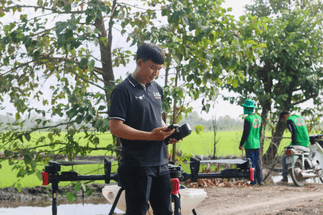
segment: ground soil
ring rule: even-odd
[[[207,193],[207,197],[196,207],[197,215],[237,215],[235,214],[244,215],[248,214],[255,215],[278,215],[307,214],[323,214],[323,184],[308,183],[303,187],[297,187],[292,183],[287,184],[275,183],[268,176],[264,186],[249,186],[245,183],[239,184],[239,181],[235,181],[224,183],[220,180],[215,183],[207,182],[207,180],[201,181],[198,189],[204,189]],[[31,188],[24,188],[19,193],[16,188],[9,187],[0,189],[0,207],[36,206],[42,203],[51,204],[51,189],[42,186]],[[93,190],[93,197],[85,197],[85,201],[91,200],[93,204],[98,203],[103,204],[108,202],[102,196],[101,191],[105,184],[91,184],[90,186]],[[63,197],[59,194],[58,198],[66,202],[66,197]],[[64,190],[73,191],[73,187],[65,187]],[[80,200],[82,197],[82,191],[77,192]],[[278,175],[274,171],[270,176]],[[268,170],[267,171],[262,173],[267,176]],[[62,187],[58,192],[63,193]]]
[[[196,208],[197,215],[237,215],[235,214],[244,215],[250,214],[263,215],[268,215],[317,214],[323,214],[323,184],[307,184],[303,187],[295,187],[292,183],[286,184],[279,183],[273,184],[268,185],[251,187],[247,186],[217,187],[197,188],[200,189],[204,189],[207,193],[207,197]],[[29,191],[25,187],[21,193],[17,192],[14,187],[9,190],[4,188],[0,190],[0,198],[2,195],[2,202],[0,199],[0,207],[15,207],[24,205],[37,206],[36,202],[47,202],[46,205],[50,205],[50,198],[47,194],[51,190],[47,190],[42,187],[37,187]],[[91,197],[93,204],[93,200],[97,203],[103,204],[107,201],[103,198],[102,198],[100,189],[102,189],[103,185],[92,185],[95,192],[95,198]],[[7,196],[6,200],[4,200],[3,196]],[[13,200],[16,206],[12,205]]]
[[[236,214],[242,215],[251,214],[255,214],[259,215],[266,214],[274,215],[309,214],[323,214],[323,184],[307,184],[303,187],[297,187],[292,183],[286,184],[278,183],[269,185],[249,187],[227,187],[203,188],[207,193],[206,199],[200,203],[196,210],[199,215],[214,215],[219,214],[223,215]]]

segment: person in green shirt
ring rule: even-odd
[[[300,145],[306,147],[310,146],[309,145],[309,138],[304,118],[302,116],[296,115],[292,115],[287,111],[281,111],[279,117],[279,118],[282,122],[287,123],[287,127],[290,132],[292,137],[292,141],[290,145]],[[284,154],[283,153],[282,160],[282,167],[283,167],[282,171],[282,175],[283,177],[282,182],[288,183],[287,171],[286,158]]]
[[[246,157],[250,159],[252,164],[253,168],[255,168],[254,177],[255,180],[250,183],[254,185],[258,182],[259,185],[263,185],[262,183],[260,163],[259,162],[260,144],[260,140],[262,129],[262,120],[260,116],[256,114],[253,113],[256,106],[254,105],[254,101],[250,100],[245,100],[244,104],[240,106],[244,107],[244,114],[248,114],[244,121],[244,128],[242,137],[240,142],[239,149],[243,151],[243,146],[244,146],[246,153]]]

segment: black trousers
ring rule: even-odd
[[[125,188],[126,208],[127,206],[126,213],[128,215],[146,215],[148,207],[148,199],[155,215],[172,215],[171,200],[171,189],[170,176],[169,171],[167,165],[147,167],[136,167],[120,165],[118,169],[119,178],[121,185]]]

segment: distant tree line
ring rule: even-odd
[[[188,123],[193,129],[196,125],[197,126],[203,125],[203,130],[204,132],[208,132],[213,131],[213,120],[216,119],[217,130],[220,131],[238,130],[242,130],[243,128],[243,119],[239,118],[235,119],[227,115],[218,117],[214,116],[213,119],[211,118],[207,120],[202,118],[197,112],[191,112],[193,113],[188,113],[186,118],[179,123],[181,124]]]
[[[181,125],[185,123],[189,123],[192,128],[195,128],[197,126],[203,126],[203,130],[204,132],[208,132],[213,131],[213,123],[212,121],[216,116],[212,119],[211,117],[209,120],[204,119],[196,112],[191,112],[193,113],[188,113],[186,118],[178,123]],[[221,116],[217,118],[216,117],[218,131],[237,130],[242,130],[243,128],[243,119],[236,119],[229,117],[231,116],[225,115],[227,116]],[[5,130],[7,122],[11,124],[15,122],[15,118],[13,116],[7,115],[0,115],[1,130]],[[40,117],[34,116],[29,119],[22,119],[18,121],[23,122],[24,126],[24,129],[31,128],[35,127],[36,123],[36,120]],[[55,125],[53,124],[63,123],[63,121],[59,120],[60,121],[50,120],[49,121],[48,125]],[[21,126],[17,124],[17,128]],[[81,124],[78,126],[82,126],[82,122]]]

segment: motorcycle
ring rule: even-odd
[[[320,133],[319,135],[309,135],[310,139],[310,144],[308,148],[303,146],[297,145],[292,145],[285,148],[285,152],[287,168],[288,172],[292,178],[293,182],[296,186],[305,186],[306,180],[311,178],[313,179],[318,178],[323,184],[323,141],[318,141],[323,137]]]

